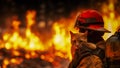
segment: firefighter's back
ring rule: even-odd
[[[109,38],[107,39],[106,44],[106,58],[107,68],[120,68],[120,32],[117,32]]]

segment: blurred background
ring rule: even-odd
[[[120,14],[120,9],[119,11],[120,5],[119,0],[0,0],[0,26],[2,27],[5,22],[5,19],[14,15],[14,16],[17,15],[18,17],[22,22],[23,23],[24,23],[25,15],[26,11],[29,10],[36,10],[37,14],[36,16],[38,17],[36,19],[38,22],[42,20],[43,22],[43,20],[46,21],[47,24],[47,21],[52,20],[54,21],[59,19],[65,17],[65,18],[70,16],[71,13],[77,11],[81,9],[92,8],[97,10],[101,12],[103,11],[101,10],[105,8],[106,9],[108,8],[102,6],[105,5],[109,5],[110,1],[111,2],[115,5],[114,6],[115,15],[117,12],[117,15]],[[20,24],[23,25],[25,24]]]
[[[76,17],[80,12],[86,9],[93,9],[97,10],[102,14],[104,21],[105,22],[104,27],[110,31],[112,32],[110,33],[105,33],[103,37],[105,40],[115,32],[120,25],[119,20],[120,22],[120,0],[0,0],[0,67],[3,68],[46,68],[44,67],[53,68],[67,68],[68,65],[72,58],[71,55],[71,44],[69,31],[75,32],[77,31],[73,29],[75,23]]]

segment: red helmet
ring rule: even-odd
[[[75,27],[87,29],[98,31],[109,32],[111,31],[108,31],[108,30],[104,28],[104,23],[103,19],[101,15],[98,11],[89,9],[89,10],[84,11],[80,14],[78,15],[75,25]]]

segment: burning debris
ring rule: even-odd
[[[35,68],[66,68],[70,60],[71,54],[70,55],[70,50],[69,33],[66,33],[64,29],[59,26],[58,24],[54,24],[53,26],[53,30],[54,34],[52,39],[44,37],[46,40],[47,41],[43,43],[41,37],[44,35],[40,36],[41,34],[42,33],[36,34],[39,32],[32,31],[32,27],[35,23],[35,17],[36,13],[33,9],[32,11],[28,11],[26,17],[26,21],[27,23],[26,28],[23,29],[19,28],[20,22],[21,21],[18,21],[16,17],[13,19],[11,27],[12,27],[12,30],[10,29],[7,30],[2,33],[2,39],[0,41],[1,44],[0,49],[0,59],[1,63],[0,63],[2,68]],[[50,32],[49,35],[50,37]]]
[[[46,53],[44,52],[42,53],[38,51],[39,52],[36,51],[37,56],[33,56],[34,53],[33,52],[29,52],[29,54],[26,53],[25,50],[21,49],[21,51],[19,48],[18,52],[22,54],[20,55],[14,55],[15,51],[14,49],[14,51],[10,50],[8,50],[4,48],[5,49],[0,49],[1,53],[0,51],[1,57],[0,55],[1,67],[4,68],[66,68],[68,64],[69,60],[62,58],[58,56],[54,56],[54,60],[52,56],[52,59],[50,53],[49,55],[47,51]],[[40,55],[41,57],[42,58],[39,57]],[[17,51],[16,52],[17,54]],[[32,55],[29,55],[30,54]]]
[[[45,35],[41,35],[41,33],[37,34],[35,34],[39,32],[32,31],[32,27],[35,23],[35,17],[36,13],[33,9],[32,11],[28,11],[26,17],[26,21],[27,23],[26,28],[22,29],[22,31],[19,27],[20,23],[20,21],[18,21],[16,17],[14,18],[11,27],[12,25],[12,29],[13,30],[9,29],[2,33],[2,39],[0,41],[1,44],[0,49],[0,55],[1,67],[4,68],[37,68],[66,68],[71,58],[70,47],[70,40],[69,33],[66,33],[65,29],[61,28],[60,25],[56,24],[53,25],[53,29],[54,35],[51,36],[54,37],[50,39],[49,37],[48,39],[45,37],[44,36],[45,40],[43,44],[41,37]],[[49,35],[50,37],[50,32]]]

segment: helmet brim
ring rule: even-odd
[[[100,28],[98,29],[91,29],[91,30],[104,32],[109,33],[110,33],[112,32],[104,28]],[[89,29],[89,28],[88,27],[88,29]]]
[[[108,30],[103,27],[95,29],[93,28],[86,27],[82,26],[80,26],[77,28],[89,29],[89,30],[98,31],[109,33],[110,33],[112,32]]]

